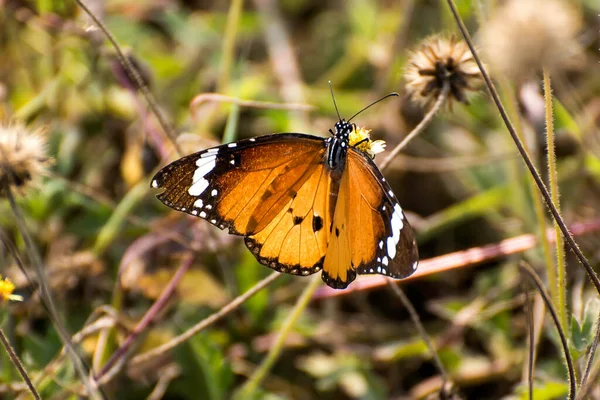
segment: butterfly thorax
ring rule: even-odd
[[[353,129],[353,125],[343,120],[341,120],[335,124],[334,129],[333,136],[327,139],[327,144],[326,163],[332,171],[343,171],[345,165],[349,144],[349,139]]]

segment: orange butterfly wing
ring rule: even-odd
[[[329,172],[324,166],[325,144],[323,138],[299,134],[277,134],[258,137],[212,148],[184,157],[167,166],[154,177],[152,187],[166,189],[157,197],[167,206],[207,220],[222,229],[228,228],[229,233],[245,236],[245,243],[260,263],[278,271],[299,275],[307,275],[320,270],[327,246],[329,230],[333,213],[338,184],[330,179]]]
[[[340,289],[348,286],[358,274],[381,274],[395,278],[403,278],[413,273],[417,266],[418,254],[413,232],[389,186],[371,159],[353,147],[348,149],[345,167],[340,175],[328,167],[326,157],[327,143],[322,138],[299,134],[277,134],[243,140],[209,149],[181,158],[161,170],[153,179],[152,187],[166,189],[157,196],[167,206],[207,220],[222,229],[228,228],[229,233],[245,236],[245,243],[260,263],[278,271],[298,275],[308,275],[323,269],[322,278],[329,286]]]
[[[381,274],[397,279],[409,276],[416,270],[418,262],[418,251],[412,229],[391,189],[371,159],[357,150],[350,148],[341,180],[329,244],[323,267],[323,279],[328,285],[339,289],[347,287],[355,278],[357,274]]]

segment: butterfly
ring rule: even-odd
[[[346,121],[340,117],[327,138],[299,133],[282,133],[249,138],[207,149],[176,160],[159,171],[151,180],[151,187],[165,189],[156,197],[171,208],[206,220],[221,229],[227,229],[230,234],[243,236],[245,244],[259,262],[279,272],[305,276],[322,271],[322,280],[333,289],[344,289],[360,274],[379,274],[398,279],[411,275],[418,266],[418,250],[411,226],[389,185],[373,161],[374,155],[383,150],[382,141],[371,141],[369,131],[349,122],[376,101]]]

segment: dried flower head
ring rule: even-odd
[[[582,53],[581,48],[576,39],[576,35],[582,24],[580,16],[574,6],[562,0],[509,0],[493,12],[490,19],[484,26],[481,33],[481,43],[491,67],[497,72],[503,73],[510,79],[522,82],[543,68],[547,68],[551,71],[569,66],[578,60]]]
[[[13,187],[17,189],[22,189],[26,187],[35,179],[44,173],[51,160],[46,156],[46,140],[40,131],[32,131],[21,125],[15,124],[7,126],[0,125],[0,197],[4,195],[7,187]]]
[[[355,126],[349,137],[349,146],[355,146],[359,150],[367,154],[372,158],[374,158],[376,154],[380,153],[384,151],[386,146],[385,141],[381,140],[376,140],[374,141],[370,139],[370,130]]]
[[[405,72],[406,90],[409,96],[415,101],[426,107],[434,103],[446,84],[449,88],[448,97],[450,102],[454,99],[460,102],[468,104],[466,93],[475,89],[481,78],[480,72],[466,43],[452,36],[446,37],[439,35],[434,35],[425,39],[420,45],[417,50],[413,52]]]
[[[23,296],[13,294],[14,288],[15,290],[15,285],[7,278],[2,279],[2,275],[0,275],[0,302],[15,301],[23,301]]]

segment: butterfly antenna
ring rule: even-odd
[[[339,121],[341,121],[342,120],[340,115],[339,112],[335,99],[332,86],[331,81],[328,81],[328,82],[330,89],[331,94],[334,105]]]
[[[393,92],[375,101],[362,109],[356,113],[350,118],[348,119],[348,123],[349,122],[358,115],[372,106],[380,102],[381,101],[393,96],[399,96],[399,94],[395,92]]]

